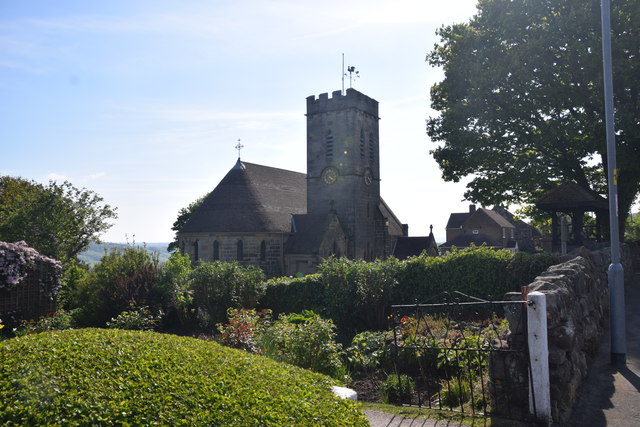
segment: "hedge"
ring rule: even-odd
[[[368,422],[355,403],[334,396],[330,390],[333,380],[325,376],[206,341],[151,332],[95,329],[82,329],[48,332],[7,340],[0,343],[1,358],[0,363],[0,424],[7,425],[290,425],[366,426]]]

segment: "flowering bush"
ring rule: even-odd
[[[217,329],[220,334],[219,340],[223,345],[244,350],[256,354],[262,354],[265,350],[259,344],[260,337],[271,324],[271,310],[238,309],[228,308],[227,313],[229,320],[229,324],[217,324]]]
[[[41,287],[41,289],[47,296],[52,297],[56,294],[60,287],[62,272],[62,266],[60,262],[39,254],[36,250],[28,246],[24,241],[14,243],[0,242],[0,289],[13,290],[28,274],[34,274]]]

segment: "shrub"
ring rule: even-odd
[[[0,347],[1,354],[12,356],[0,358],[0,425],[7,425],[288,425],[367,426],[367,421],[355,402],[338,398],[331,393],[330,388],[334,381],[327,377],[206,341],[153,332],[100,329],[82,329],[50,332],[2,341]]]
[[[469,383],[465,380],[455,379],[451,380],[442,380],[441,385],[442,389],[440,393],[440,403],[444,406],[451,408],[458,408],[471,400],[471,392]]]
[[[128,310],[124,311],[114,318],[107,322],[107,327],[113,329],[142,330],[155,330],[161,319],[161,314],[155,317],[148,307],[146,306],[139,307],[131,306]]]
[[[535,278],[556,262],[554,256],[548,253],[531,254],[524,252],[516,252],[507,267],[508,279],[509,287],[506,291],[520,291],[521,286],[527,285],[533,282]]]
[[[377,369],[385,365],[390,357],[390,352],[386,342],[386,332],[378,331],[365,331],[355,335],[350,345],[346,351],[346,355],[349,367],[353,372],[363,371],[365,372]]]
[[[115,317],[131,305],[150,305],[154,302],[155,288],[159,280],[160,267],[157,255],[151,254],[143,247],[130,246],[123,249],[113,249],[106,255],[102,259],[78,285],[78,301],[80,301],[83,316],[80,320],[82,325],[90,325],[103,326],[110,319]]]
[[[275,316],[284,313],[299,313],[305,310],[310,310],[320,313],[323,309],[324,291],[319,274],[312,274],[298,278],[285,277],[269,279],[266,283],[265,295],[260,299],[259,306],[263,308],[269,308]]]
[[[415,383],[413,379],[406,375],[401,375],[393,374],[388,376],[382,386],[382,396],[385,403],[395,404],[409,401],[415,389]]]
[[[344,370],[341,360],[341,346],[335,342],[335,326],[332,321],[323,319],[317,313],[306,311],[300,314],[281,315],[277,321],[264,333],[264,344],[266,348],[266,355],[272,358],[334,377],[339,379],[344,377]]]
[[[57,312],[51,313],[47,316],[42,316],[34,320],[23,320],[15,331],[15,336],[21,336],[53,330],[60,330],[69,329],[75,327],[74,313],[68,311],[60,310]]]
[[[257,311],[253,309],[237,309],[229,308],[226,315],[229,319],[229,324],[218,324],[216,327],[220,335],[219,339],[222,344],[226,346],[243,350],[256,354],[264,353],[265,350],[259,343],[261,335],[267,330],[271,323],[271,310],[263,310]]]
[[[237,263],[227,263],[216,261],[214,262],[201,262],[191,273],[190,289],[192,290],[192,304],[199,316],[201,326],[207,328],[213,326],[217,323],[226,321],[227,308],[255,308],[259,299],[264,293],[264,274],[260,268],[253,266],[242,267]]]

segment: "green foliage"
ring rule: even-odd
[[[226,321],[227,308],[255,308],[259,299],[264,293],[264,272],[256,266],[241,266],[237,263],[226,263],[218,261],[213,262],[201,262],[196,268],[191,271],[189,284],[193,299],[192,301],[193,307],[199,315],[199,319],[203,327],[212,327],[217,323]]]
[[[262,336],[271,324],[271,310],[265,310],[257,311],[253,309],[237,309],[229,308],[227,312],[227,316],[229,320],[229,324],[219,324],[215,326],[220,334],[219,339],[221,343],[226,346],[243,350],[256,354],[262,354],[266,350],[260,345],[260,340]]]
[[[453,379],[451,380],[443,380],[441,383],[442,390],[440,394],[441,398],[440,402],[443,406],[451,408],[457,408],[467,403],[471,398],[471,388],[467,380]]]
[[[533,1],[486,0],[478,2],[478,13],[466,23],[444,26],[438,30],[440,41],[426,57],[430,65],[443,68],[445,78],[431,88],[431,106],[439,115],[428,119],[427,132],[436,147],[431,152],[442,170],[444,180],[456,182],[470,174],[473,179],[467,184],[466,199],[485,205],[511,204],[532,205],[544,191],[555,187],[561,181],[574,181],[583,188],[603,193],[606,185],[603,160],[606,156],[601,43],[600,2],[595,0],[577,2],[573,0]],[[640,64],[635,30],[640,19],[640,11],[635,0],[620,0],[612,3],[611,17],[614,75],[619,84],[614,87],[619,201],[619,211],[623,223],[640,188],[640,134],[637,94],[640,90],[640,82],[636,77]]]
[[[105,255],[101,261],[84,277],[77,284],[77,295],[73,298],[81,309],[80,321],[82,325],[93,325],[102,326],[110,319],[115,317],[131,305],[158,305],[162,298],[156,286],[160,275],[160,267],[157,257],[146,251],[144,247],[129,246],[123,250],[115,249]]]
[[[75,327],[76,323],[74,319],[74,313],[62,310],[59,311],[46,316],[41,316],[37,319],[25,320],[21,321],[19,326],[14,332],[16,336],[21,336],[39,333],[46,331],[70,329]]]
[[[49,332],[0,342],[0,400],[2,404],[0,425],[127,425],[296,425],[367,426],[367,421],[354,402],[336,397],[329,391],[333,381],[324,376],[204,341],[145,331],[137,331],[85,329]]]
[[[625,241],[640,241],[640,212],[636,212],[634,215],[630,215],[627,219],[625,231]]]
[[[154,316],[148,306],[136,307],[132,305],[129,309],[122,312],[116,317],[106,323],[106,327],[113,329],[140,330],[155,330],[161,319],[161,314]]]
[[[260,300],[260,307],[272,309],[274,316],[283,313],[298,313],[304,310],[310,310],[318,312],[323,311],[322,302],[324,299],[324,289],[318,274],[312,274],[298,278],[285,277],[269,279],[266,283],[265,295]]]
[[[335,342],[335,326],[332,321],[323,319],[318,315],[310,311],[305,311],[301,314],[281,315],[263,335],[264,344],[266,348],[266,355],[272,358],[334,377],[340,379],[344,377],[344,369],[340,358],[342,349],[340,345]]]
[[[178,247],[178,233],[181,229],[187,222],[190,218],[194,211],[201,205],[204,200],[209,194],[201,197],[189,204],[186,208],[182,208],[179,210],[177,218],[174,222],[171,229],[175,232],[174,242],[173,240],[168,246],[166,251],[171,252],[177,251]]]
[[[532,254],[524,252],[516,252],[507,265],[508,283],[508,287],[507,291],[520,291],[521,287],[532,283],[537,276],[556,263],[556,259],[551,254],[547,253]]]
[[[350,345],[345,352],[349,368],[353,372],[366,372],[378,369],[386,365],[390,360],[391,354],[386,342],[387,333],[383,331],[365,331],[354,336]]]
[[[100,196],[86,189],[78,189],[68,182],[61,183],[51,182],[46,186],[20,178],[1,176],[0,181],[0,241],[13,242],[25,240],[28,245],[44,255],[59,260],[65,265],[71,261],[104,231],[111,227],[108,221],[117,217],[115,210],[105,204]]]
[[[381,390],[384,403],[393,403],[397,404],[409,401],[415,389],[415,383],[412,378],[404,374],[400,375],[393,374],[388,376],[382,386]]]

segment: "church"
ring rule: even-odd
[[[345,93],[334,91],[330,99],[327,93],[307,98],[307,174],[245,162],[239,158],[227,174],[196,210],[178,233],[178,243],[182,252],[189,255],[193,262],[218,260],[260,266],[268,277],[304,275],[314,272],[322,259],[333,255],[370,261],[394,256],[404,258],[426,252],[431,255],[437,255],[437,245],[432,233],[426,237],[408,237],[408,226],[402,223],[380,196],[379,122],[377,101],[353,89],[347,89]]]

